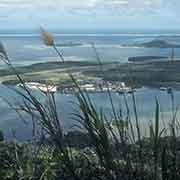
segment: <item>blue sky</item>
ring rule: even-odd
[[[121,29],[180,29],[180,18],[178,18],[180,15],[180,0],[0,0],[0,30],[7,29],[36,29],[41,25],[51,29]]]

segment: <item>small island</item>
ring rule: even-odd
[[[152,48],[180,48],[180,44],[173,44],[166,42],[168,41],[157,39],[155,39],[149,42],[141,43],[137,43],[125,45],[123,46],[133,47],[137,47]]]
[[[167,60],[168,58],[169,57],[161,56],[137,56],[133,57],[129,57],[128,60],[130,62],[142,62],[145,61],[143,62],[150,61],[154,61],[163,60]]]

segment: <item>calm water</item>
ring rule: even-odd
[[[111,61],[126,62],[129,56],[146,56],[150,55],[159,56],[170,56],[170,49],[146,48],[126,47],[122,47],[123,44],[129,44],[147,42],[152,40],[156,38],[162,38],[157,35],[97,35],[68,35],[59,35],[55,36],[56,43],[75,42],[80,42],[84,44],[83,46],[79,47],[72,47],[62,48],[63,55],[64,55],[66,60],[70,60],[75,61],[80,60],[85,61],[89,60],[93,61],[95,59],[92,50],[88,45],[89,42],[95,42],[98,50],[103,61]],[[57,59],[56,55],[52,49],[44,46],[40,37],[31,35],[27,36],[28,35],[18,35],[20,36],[13,35],[9,36],[1,35],[0,36],[1,41],[3,41],[14,64],[24,64],[38,62],[49,61],[53,61]],[[169,41],[175,43],[180,43],[180,36],[175,38],[170,38],[164,37]],[[180,49],[175,49],[176,56],[180,56]]]
[[[84,45],[80,47],[62,48],[65,59],[75,61],[79,60],[84,61],[91,60],[91,61],[95,60],[94,55],[91,49],[87,44],[90,42],[95,42],[98,50],[103,61],[117,61],[120,63],[127,62],[128,57],[133,56],[146,56],[150,55],[159,56],[169,56],[170,52],[170,49],[146,48],[125,48],[121,46],[124,44],[129,44],[137,42],[146,42],[159,37],[158,35],[139,35],[77,35],[55,36],[57,44],[71,41],[76,42],[82,42]],[[56,55],[52,49],[44,46],[39,36],[17,36],[13,35],[9,36],[1,35],[0,38],[4,43],[10,57],[11,57],[13,64],[18,65],[30,64],[38,62],[53,61],[57,59]],[[137,90],[136,95],[139,117],[144,123],[150,120],[154,117],[155,105],[155,97],[158,97],[161,105],[162,117],[165,120],[171,117],[171,108],[170,97],[166,92],[162,92],[157,89],[142,88]],[[20,120],[15,112],[9,108],[7,104],[1,99],[0,102],[0,128],[4,131],[7,138],[12,137],[12,130],[16,131],[16,136],[21,139],[29,139],[31,136],[31,131],[30,124],[26,125]],[[67,130],[72,129],[72,126],[76,123],[72,118],[72,113],[74,108],[71,102],[76,100],[72,95],[66,95],[56,94],[59,115],[65,129]],[[103,107],[104,111],[111,117],[112,111],[107,94],[103,93],[101,94],[95,94],[91,95],[98,108]],[[2,85],[1,84],[0,89],[1,96],[7,99],[15,105],[19,100],[16,94]],[[116,94],[113,94],[114,103],[116,108],[122,107],[125,114],[125,111],[123,97]],[[180,91],[174,91],[176,105],[180,104]],[[170,41],[180,44],[180,38],[165,37]],[[175,49],[176,57],[180,57],[180,49]],[[128,101],[131,107],[131,95],[128,95]],[[24,115],[25,119],[29,119],[30,118]],[[1,62],[0,67],[4,66]]]

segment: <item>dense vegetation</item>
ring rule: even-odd
[[[146,62],[132,63],[120,65],[115,66],[117,67],[106,69],[108,70],[104,70],[104,74],[103,74],[97,70],[91,70],[83,72],[87,75],[98,77],[103,77],[104,80],[113,81],[123,81],[133,86],[152,86],[150,87],[156,86],[160,87],[161,86],[170,86],[174,87],[179,86],[180,78],[180,71],[179,73],[180,65],[180,61],[176,61],[172,62],[168,61],[159,61],[155,62]]]
[[[151,179],[156,180],[180,180],[180,145],[178,137],[180,129],[176,108],[174,105],[174,96],[172,90],[170,93],[172,108],[172,117],[167,125],[161,126],[160,113],[160,106],[156,98],[155,114],[154,119],[149,122],[149,128],[148,137],[143,137],[141,124],[137,114],[136,99],[134,92],[131,94],[132,98],[132,102],[127,102],[126,94],[123,95],[124,99],[124,105],[126,108],[126,113],[122,113],[121,109],[116,110],[113,103],[110,90],[107,95],[112,107],[112,119],[108,119],[103,109],[97,109],[87,93],[81,91],[77,82],[71,72],[67,72],[77,90],[73,92],[79,102],[74,106],[77,106],[79,110],[74,112],[73,117],[80,132],[73,132],[65,134],[61,124],[61,117],[58,116],[56,104],[56,99],[54,94],[48,93],[44,94],[40,92],[44,97],[42,101],[26,86],[23,79],[10,62],[4,50],[1,53],[4,61],[10,69],[17,77],[19,81],[23,86],[22,90],[15,89],[15,92],[19,94],[23,98],[23,102],[18,106],[10,106],[18,112],[25,112],[29,114],[33,123],[33,137],[31,142],[18,142],[15,139],[11,142],[4,141],[3,134],[0,135],[0,179],[5,180],[99,180],[147,180]],[[58,51],[50,34],[44,31],[42,33],[46,45],[51,46],[57,51],[60,59],[60,64],[64,63],[64,59],[59,51]],[[100,60],[97,51],[93,45],[102,74],[106,74],[101,66]],[[129,103],[133,103],[134,118],[130,114]]]

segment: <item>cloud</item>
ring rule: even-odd
[[[176,10],[178,5],[180,6],[179,0],[171,0],[171,2],[167,0],[43,0],[45,1],[39,0],[0,0],[0,16],[3,15],[4,17],[4,10],[9,14],[8,17],[21,16],[19,15],[24,14],[24,16],[29,16],[30,13],[33,17],[37,14],[44,14],[44,16],[54,14],[56,14],[56,12],[60,12],[68,14],[68,13],[73,14],[71,13],[78,14],[94,14],[92,13],[100,14],[115,15],[113,14],[128,15],[132,15],[133,13],[138,14],[149,12],[156,14],[161,11],[162,11],[163,8],[173,12],[175,8]],[[176,3],[176,6],[172,5]]]
[[[8,12],[10,9],[13,13],[14,9],[16,11],[20,9],[22,10],[24,7],[24,14],[26,14],[26,9],[29,11],[29,9],[31,9],[30,11],[42,11],[49,10],[50,14],[52,9],[52,13],[54,13],[54,10],[59,11],[61,10],[69,12],[75,12],[73,13],[80,12],[78,13],[88,11],[87,13],[91,11],[93,12],[96,11],[106,11],[108,15],[109,14],[115,9],[123,10],[124,8],[128,8],[127,11],[135,10],[139,11],[137,10],[144,8],[145,10],[152,9],[155,11],[160,9],[163,5],[164,4],[169,4],[169,7],[172,8],[176,9],[177,8],[177,4],[179,0],[170,0],[174,3],[169,2],[166,0],[43,0],[45,1],[39,0],[0,0],[0,11],[5,8]],[[174,8],[172,4],[176,5]]]
[[[108,18],[109,22],[120,21],[127,22],[131,23],[130,19],[133,19],[133,22],[138,19],[142,19],[143,23],[148,19],[154,21],[161,18],[161,21],[166,21],[162,18],[176,18],[177,14],[179,14],[180,2],[179,0],[115,0],[43,0],[0,0],[0,25],[6,26],[9,24],[18,25],[16,24],[20,24],[26,26],[28,21],[28,24],[39,24],[44,23],[48,24],[48,22],[56,24],[60,21],[64,24],[68,24],[67,21],[76,24],[74,25],[91,23],[98,24],[100,21],[105,23]]]
[[[101,6],[108,5],[106,6],[123,5],[137,6],[141,5],[157,4],[157,3],[162,0],[84,0],[86,1],[80,0],[48,0],[44,1],[40,0],[1,0],[0,2],[0,6],[9,6],[9,8],[16,7],[16,8],[24,6],[30,6],[34,7],[39,6],[44,7],[53,6],[59,8],[81,8],[90,7]]]
[[[99,0],[88,0],[84,1],[80,0],[48,0],[44,1],[40,0],[1,0],[0,3],[0,7],[5,7],[14,8],[30,6],[35,7],[44,7],[53,6],[57,8],[58,8],[81,7],[92,6]]]

